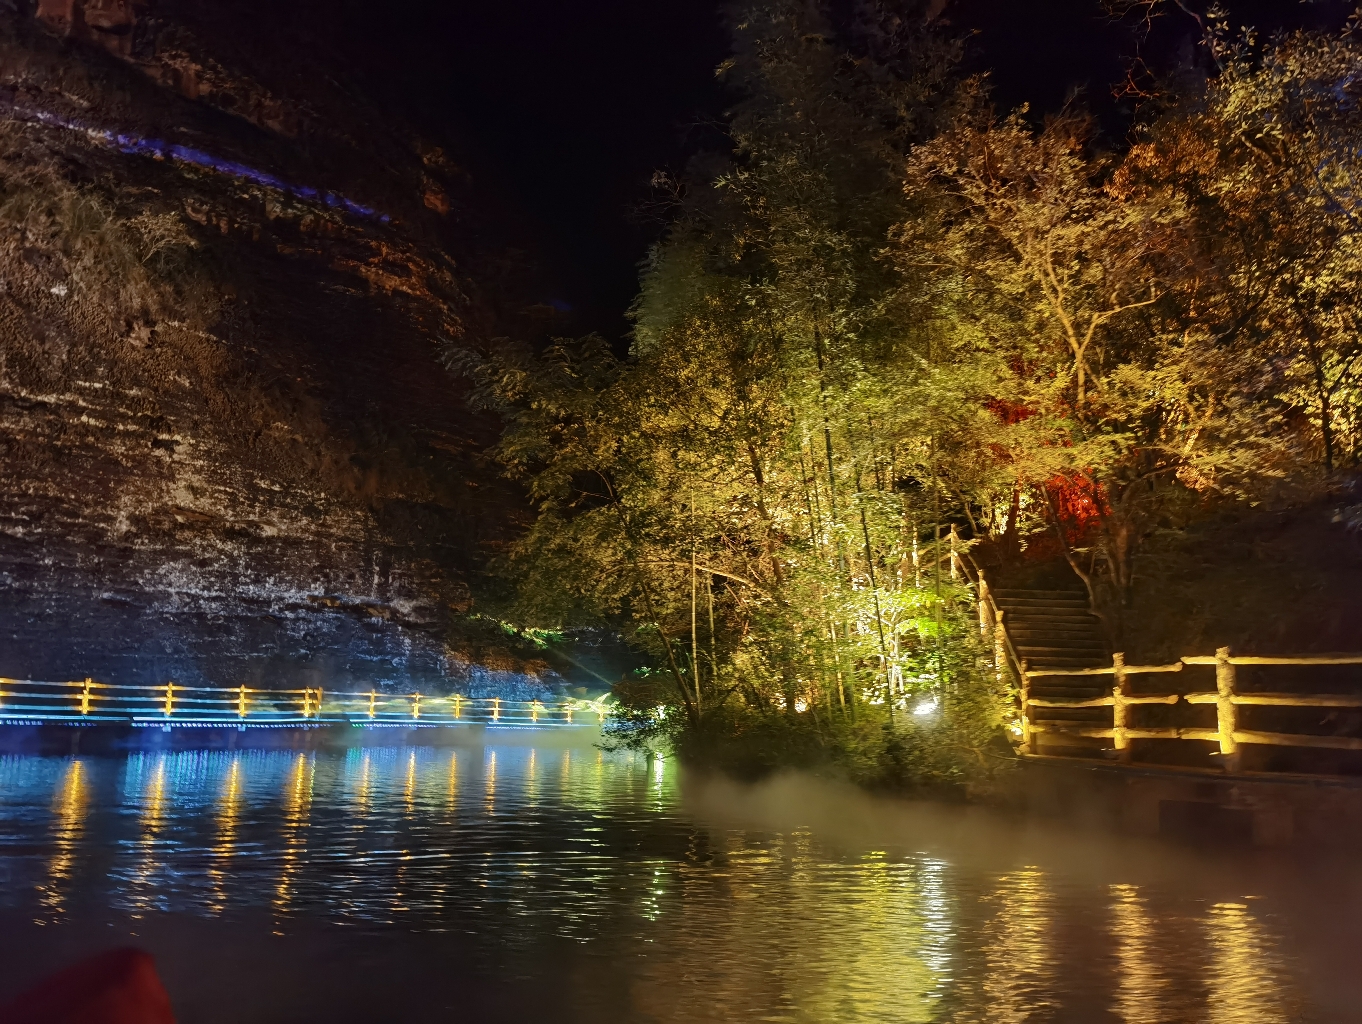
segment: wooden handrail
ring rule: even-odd
[[[1232,656],[1227,659],[1230,665],[1295,665],[1300,666],[1323,665],[1349,665],[1362,664],[1362,654],[1325,654],[1284,657],[1252,656]],[[1217,665],[1218,659],[1214,656],[1192,656],[1181,658],[1182,663],[1190,665]]]
[[[1011,668],[1019,683],[1023,683],[1026,675],[1026,666],[1016,651],[1006,630],[1004,610],[998,607],[987,584],[983,571],[972,558],[967,548],[959,546],[954,526],[951,535],[952,544],[951,557],[953,566],[958,564],[966,580],[975,586],[977,600],[988,609],[991,629],[1001,633],[1004,648],[1011,664]]]
[[[1029,672],[1027,677],[1115,676],[1111,696],[1065,700],[1031,698],[1028,693],[1022,701],[1023,737],[1044,733],[1058,733],[1084,737],[1113,739],[1116,752],[1123,761],[1129,758],[1128,741],[1132,739],[1185,739],[1218,742],[1222,768],[1230,772],[1239,768],[1239,744],[1362,751],[1362,738],[1258,731],[1239,729],[1237,709],[1242,706],[1266,706],[1316,708],[1362,708],[1362,694],[1238,693],[1235,667],[1241,665],[1278,666],[1362,665],[1362,654],[1343,654],[1284,656],[1232,656],[1227,648],[1220,648],[1214,656],[1187,656],[1170,665],[1125,666],[1123,654],[1113,654],[1113,665],[1081,669],[1057,669]],[[1128,724],[1125,708],[1130,705],[1157,704],[1171,705],[1180,703],[1217,706],[1216,729],[1177,727],[1134,728]],[[1125,679],[1134,674],[1180,672],[1183,666],[1215,665],[1217,689],[1182,694],[1130,695]],[[1077,709],[1110,706],[1113,710],[1112,728],[1075,723],[1030,721],[1030,708]]]

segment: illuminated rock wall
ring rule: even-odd
[[[471,604],[469,580],[512,527],[517,502],[478,456],[496,428],[464,409],[459,384],[441,365],[447,349],[500,329],[506,296],[464,269],[479,263],[477,198],[448,158],[391,126],[365,134],[384,117],[327,82],[326,69],[252,49],[267,31],[222,46],[241,65],[237,81],[226,57],[193,50],[204,34],[169,10],[108,0],[46,0],[8,15],[0,1],[0,482],[0,675],[228,684],[464,688],[490,677],[458,625]],[[498,692],[543,692],[540,679],[494,651]],[[288,78],[266,83],[271,66],[287,67]]]

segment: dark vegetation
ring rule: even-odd
[[[496,455],[531,492],[538,517],[501,563],[518,588],[499,614],[539,629],[612,622],[649,658],[649,667],[619,686],[625,742],[671,744],[683,756],[749,773],[789,764],[836,769],[866,783],[963,790],[986,784],[1006,749],[1014,699],[983,648],[962,582],[947,574],[938,538],[953,522],[987,562],[1017,580],[1058,572],[1081,581],[1117,647],[1150,658],[1215,643],[1347,646],[1357,602],[1324,575],[1354,562],[1349,489],[1362,449],[1358,380],[1362,369],[1362,185],[1362,47],[1355,18],[1327,30],[1259,35],[1186,5],[1122,4],[1112,17],[1190,19],[1198,45],[1179,61],[1125,83],[1139,95],[1128,137],[1117,146],[1078,99],[1052,111],[995,110],[988,78],[962,71],[969,44],[938,18],[941,4],[771,2],[731,10],[732,56],[719,70],[733,100],[726,120],[731,150],[697,157],[686,175],[655,180],[671,201],[672,225],[645,265],[627,359],[595,336],[456,358],[508,425]]]

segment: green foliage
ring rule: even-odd
[[[1036,129],[1021,112],[1001,118],[990,109],[982,81],[953,75],[957,44],[937,34],[928,18],[870,3],[838,21],[822,5],[770,0],[733,15],[734,56],[719,70],[735,91],[729,157],[700,161],[682,188],[671,229],[645,264],[630,357],[620,360],[599,337],[557,341],[541,354],[512,347],[464,363],[482,403],[507,417],[497,457],[530,488],[538,516],[504,561],[520,588],[510,619],[539,629],[610,621],[650,655],[657,671],[616,688],[624,711],[615,738],[751,774],[783,765],[830,768],[870,784],[976,788],[992,774],[1013,707],[940,538],[953,521],[979,539],[1048,529],[1115,625],[1149,532],[1215,503],[1256,502],[1313,485],[1320,436],[1326,473],[1342,452],[1356,452],[1358,370],[1354,187],[1362,52],[1353,39],[1280,39],[1264,58],[1218,43],[1224,71],[1201,95],[1175,99],[1123,156],[1099,151],[1090,118],[1068,109]]]

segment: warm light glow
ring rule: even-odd
[[[915,706],[912,713],[917,716],[926,716],[935,713],[937,709],[937,703],[934,697],[922,701]]]
[[[138,845],[142,857],[133,880],[134,892],[132,902],[136,917],[151,907],[151,892],[156,874],[162,866],[158,859],[161,832],[165,828],[167,755],[162,754],[157,757],[141,797],[140,834]],[[144,755],[129,765],[130,772],[138,771],[147,764],[149,757]]]
[[[229,767],[226,781],[219,799],[217,814],[217,837],[211,852],[213,859],[208,870],[209,877],[213,882],[213,897],[208,909],[212,914],[219,914],[225,909],[227,898],[225,883],[229,873],[228,869],[231,858],[235,855],[236,829],[242,799],[241,760],[239,756],[233,759]]]
[[[284,793],[283,854],[279,882],[276,887],[275,908],[281,913],[287,912],[291,898],[292,879],[302,852],[306,846],[306,832],[310,808],[314,766],[311,756],[300,752],[295,758]]]
[[[79,758],[70,762],[62,776],[53,801],[53,854],[48,866],[48,878],[45,884],[39,886],[39,903],[54,915],[64,913],[65,886],[70,881],[76,853],[83,833],[85,812],[88,802],[84,763]]]
[[[485,774],[485,810],[489,815],[495,813],[496,765],[496,750],[489,750],[487,756]]]
[[[1210,908],[1204,927],[1210,954],[1207,958],[1208,1013],[1203,1019],[1209,1024],[1285,1024],[1301,1019],[1286,999],[1284,980],[1278,974],[1279,956],[1274,955],[1258,921],[1243,903],[1219,903]]]
[[[1057,965],[1052,946],[1055,933],[1052,908],[1053,901],[1043,872],[1033,866],[1000,876],[996,891],[988,898],[995,915],[986,928],[987,940],[984,950],[987,966],[983,985],[991,1021],[1020,1023],[1038,1017],[1048,1006],[1044,993],[1052,990]]]
[[[452,751],[450,755],[448,778],[447,803],[450,810],[454,809],[457,803],[458,787],[458,756],[457,752]]]

